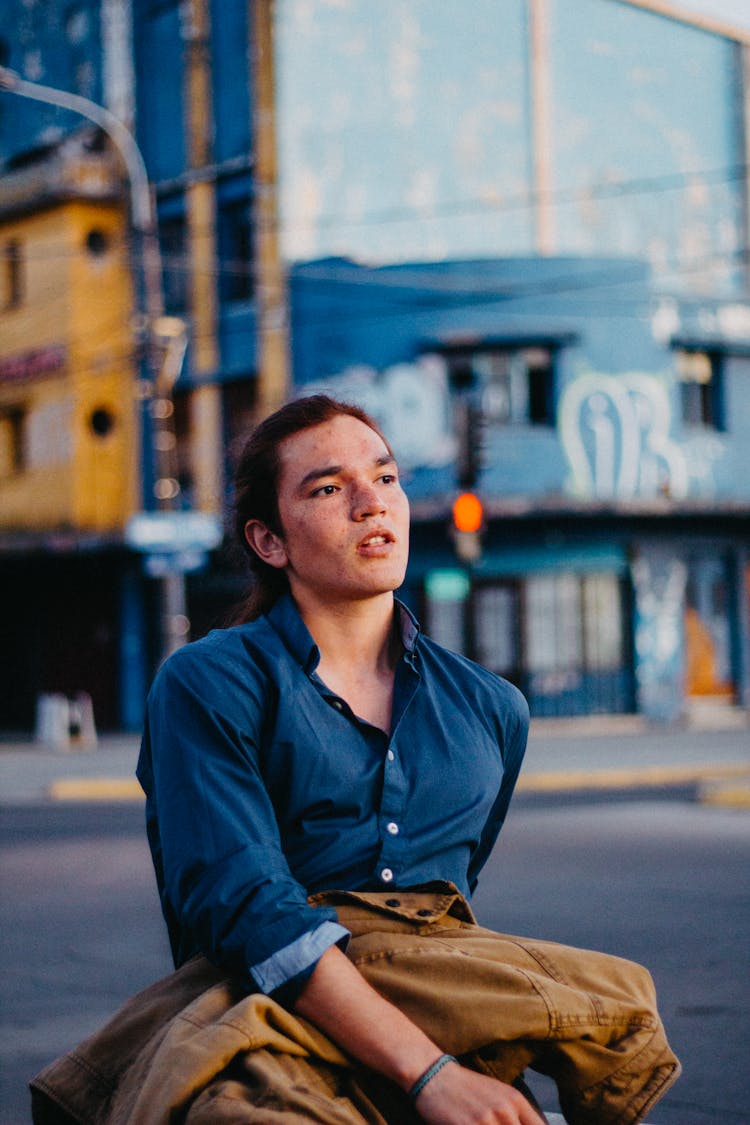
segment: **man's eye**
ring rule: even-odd
[[[383,483],[388,484],[397,482],[398,478],[395,474],[385,474],[380,478]]]
[[[333,495],[336,490],[336,486],[329,484],[314,490],[313,495]]]

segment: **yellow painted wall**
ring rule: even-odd
[[[21,243],[24,278],[23,299],[17,308],[3,308],[3,289],[0,285],[0,373],[4,361],[46,347],[63,348],[65,359],[61,369],[16,380],[0,379],[0,441],[0,529],[42,530],[60,528],[116,532],[136,507],[139,457],[136,390],[131,323],[131,288],[124,220],[115,206],[75,201],[0,226],[0,250],[12,238]],[[10,464],[8,410],[24,411],[24,466],[16,472]],[[91,418],[105,419],[105,411],[113,423],[108,433],[97,436]],[[100,254],[86,246],[91,231],[98,232],[93,244]]]

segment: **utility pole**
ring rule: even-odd
[[[555,236],[553,212],[551,204],[551,109],[549,36],[550,20],[547,0],[527,0],[530,35],[530,63],[532,106],[532,143],[534,215],[536,251],[541,255],[551,255],[555,248]]]
[[[249,0],[254,56],[252,65],[254,174],[254,226],[256,242],[256,288],[257,328],[256,361],[258,384],[256,411],[259,420],[283,404],[289,390],[289,332],[286,278],[280,255],[278,224],[278,185],[273,37],[274,19],[274,0]]]
[[[130,221],[133,237],[131,260],[135,281],[136,318],[135,329],[139,353],[145,343],[145,376],[142,380],[143,396],[149,407],[142,457],[148,466],[144,499],[146,508],[169,513],[175,509],[180,490],[176,474],[176,444],[174,428],[172,389],[181,369],[187,342],[187,327],[181,319],[164,315],[161,259],[154,202],[143,157],[132,134],[108,109],[82,96],[22,79],[14,70],[0,66],[0,90],[74,112],[95,124],[108,136],[122,159],[129,187]],[[185,589],[184,572],[169,570],[160,575],[162,586],[161,612],[162,654],[165,658],[186,640]]]

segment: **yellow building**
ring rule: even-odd
[[[138,399],[126,222],[110,155],[87,147],[88,131],[73,138],[49,154],[13,170],[0,179],[0,534],[63,530],[116,534],[138,505]]]
[[[142,631],[143,580],[138,557],[125,545],[125,522],[140,505],[140,434],[139,362],[134,324],[128,232],[119,167],[94,130],[85,128],[51,149],[31,151],[0,175],[0,610],[6,642],[0,648],[0,679],[4,685],[3,724],[7,729],[29,732],[41,694],[91,695],[99,729],[120,725],[124,713],[121,682],[127,678],[134,698],[143,696],[141,668],[148,650]]]

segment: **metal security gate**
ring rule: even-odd
[[[626,586],[617,572],[579,573],[559,570],[518,578],[444,584],[442,597],[427,597],[427,630],[438,641],[469,656],[518,685],[525,693],[533,716],[559,716],[627,712],[633,709],[633,696]]]

